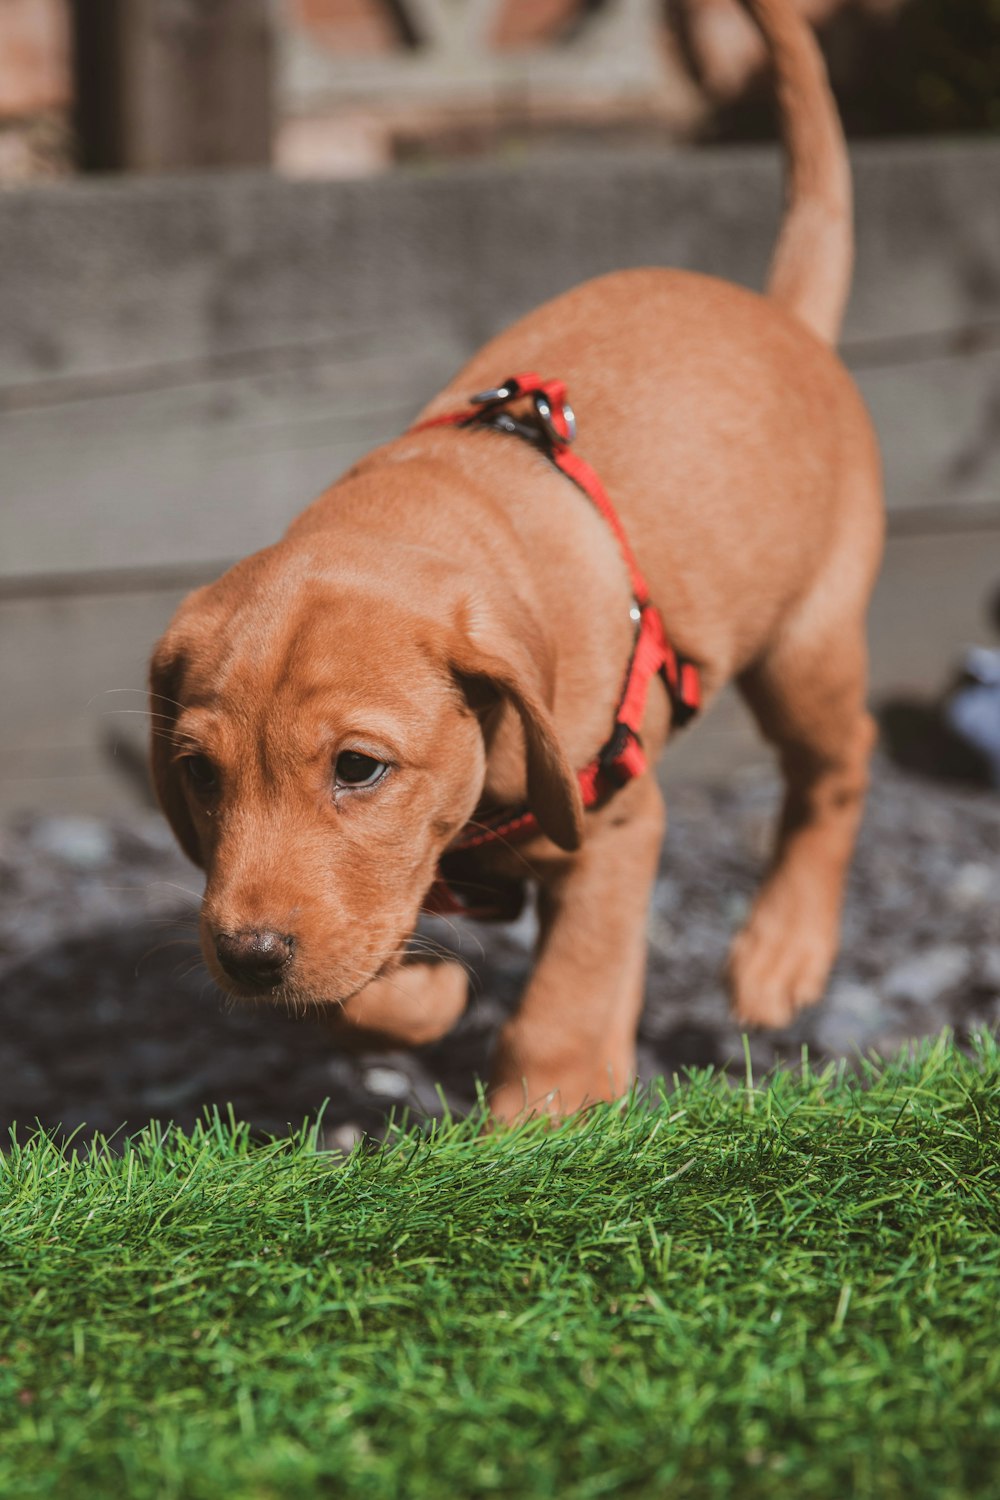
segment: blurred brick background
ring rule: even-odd
[[[67,170],[70,160],[69,113],[72,95],[69,16],[65,0],[0,0],[0,181],[16,181]]]
[[[758,36],[733,0],[428,0],[0,0],[0,184],[67,174],[78,164],[148,168],[246,163],[249,137],[258,142],[249,152],[293,175],[356,176],[384,169],[400,158],[469,155],[539,136],[546,142],[586,135],[644,138],[651,130],[681,140],[706,132],[751,87],[763,61]],[[925,23],[946,0],[797,0],[801,10],[828,34],[835,74],[853,75],[885,71],[886,50],[898,50],[889,25],[902,7],[917,7],[923,48],[937,46]],[[120,128],[142,134],[147,113],[158,120],[135,155],[103,160],[80,142],[80,80],[100,94],[103,109],[114,86],[84,65],[101,30],[118,34],[127,98],[113,106]],[[226,38],[254,26],[267,27],[269,48],[246,70]],[[214,111],[216,119],[164,147],[163,115],[172,103],[176,115]],[[951,0],[957,15],[971,0]],[[215,128],[222,143],[206,140]]]

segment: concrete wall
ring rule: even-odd
[[[348,183],[292,183],[254,174],[72,184],[0,195],[0,667],[7,707],[0,744],[0,805],[108,806],[128,794],[108,769],[105,740],[129,751],[110,706],[142,707],[137,688],[148,647],[184,589],[275,537],[305,502],[368,446],[393,434],[481,340],[538,302],[586,277],[625,265],[673,263],[761,285],[780,207],[777,159],[770,152],[732,151],[574,158],[518,168],[490,166]],[[857,149],[858,272],[843,344],[881,431],[894,529],[908,544],[973,559],[985,579],[1000,575],[1000,144],[927,143]],[[885,681],[922,681],[949,658],[951,639],[888,649]],[[955,628],[975,634],[978,616],[971,585],[960,583]]]

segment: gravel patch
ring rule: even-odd
[[[86,1135],[135,1129],[151,1118],[190,1126],[208,1105],[228,1106],[260,1130],[282,1132],[325,1106],[327,1142],[346,1150],[364,1133],[380,1134],[391,1111],[440,1114],[442,1096],[460,1112],[471,1106],[499,1023],[514,1004],[529,966],[534,927],[530,913],[510,927],[430,922],[427,930],[463,956],[473,972],[473,999],[466,1017],[445,1041],[418,1053],[386,1052],[347,1056],[339,1052],[320,1019],[294,1019],[267,1006],[225,1005],[199,961],[195,925],[200,879],[175,848],[162,819],[142,813],[128,821],[25,815],[0,831],[0,1125],[41,1123]],[[878,767],[849,890],[842,952],[825,1002],[784,1032],[751,1037],[751,1061],[758,1072],[807,1048],[815,1060],[895,1052],[909,1041],[952,1026],[960,1040],[1000,1023],[1000,796],[945,788]],[[678,787],[668,792],[670,827],[651,913],[648,995],[640,1036],[640,1071],[645,1080],[698,1064],[743,1069],[742,1042],[728,1015],[721,977],[729,939],[747,910],[765,862],[778,791],[773,777],[755,773],[718,788]]]

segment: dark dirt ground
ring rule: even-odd
[[[0,1129],[14,1120],[88,1133],[135,1129],[151,1118],[190,1125],[207,1105],[227,1106],[260,1130],[279,1132],[313,1114],[326,1099],[326,1140],[346,1147],[363,1132],[380,1133],[391,1110],[405,1105],[418,1116],[440,1112],[439,1085],[452,1108],[471,1105],[500,1018],[512,1006],[528,968],[533,929],[530,915],[511,927],[433,925],[434,936],[460,951],[474,970],[474,996],[468,1014],[448,1039],[419,1053],[340,1055],[320,1021],[295,1019],[265,1007],[227,1009],[203,969],[194,939],[199,877],[175,849],[163,821],[151,813],[127,820],[26,816],[0,831]],[[947,1025],[961,1038],[1000,1024],[1000,796],[919,782],[883,765],[877,770],[849,891],[842,952],[826,1000],[787,1031],[751,1038],[755,1071],[807,1049],[816,1061],[875,1050],[884,1056]],[[753,772],[718,788],[668,787],[670,826],[650,920],[650,971],[640,1043],[641,1074],[647,1079],[692,1065],[743,1066],[741,1037],[729,1019],[720,978],[728,941],[748,904],[765,861],[777,790],[774,777]]]

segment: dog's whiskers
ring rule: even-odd
[[[463,969],[473,986],[478,983],[478,977],[468,959],[463,955],[430,938],[415,934],[406,941],[402,950],[403,958],[427,958],[456,963]]]
[[[155,887],[162,887],[176,891],[191,899],[196,903],[200,905],[203,899],[202,893],[193,889],[185,887],[169,880],[157,880],[147,881],[142,888],[146,890],[151,890]]]
[[[177,964],[172,972],[171,977],[179,983],[182,983],[204,966],[200,954],[187,961],[187,966],[182,968],[185,959],[178,960]],[[199,1004],[204,996],[206,987],[203,983],[199,998]]]
[[[173,723],[173,716],[161,711],[144,708],[106,708],[101,711],[104,717],[127,715],[137,715],[147,718],[159,718],[168,723]]]
[[[157,700],[178,709],[183,709],[185,705],[176,700],[165,695],[151,690],[145,687],[123,687],[107,688],[96,694],[88,701],[88,708],[99,697],[122,693],[131,693],[138,694],[146,698]]]
[[[138,977],[141,966],[148,960],[157,954],[173,947],[181,946],[198,949],[197,940],[190,937],[178,936],[166,940],[153,946],[144,952],[136,963],[134,973]]]
[[[478,947],[480,957],[484,962],[487,958],[485,947],[480,937],[468,927],[459,927],[456,919],[445,914],[427,910],[421,907],[421,915],[433,917],[446,924],[453,934],[456,945],[460,947],[465,940],[470,940]],[[468,883],[461,883],[463,888],[468,888]],[[451,952],[445,948],[445,952]],[[454,956],[458,957],[457,952]]]

